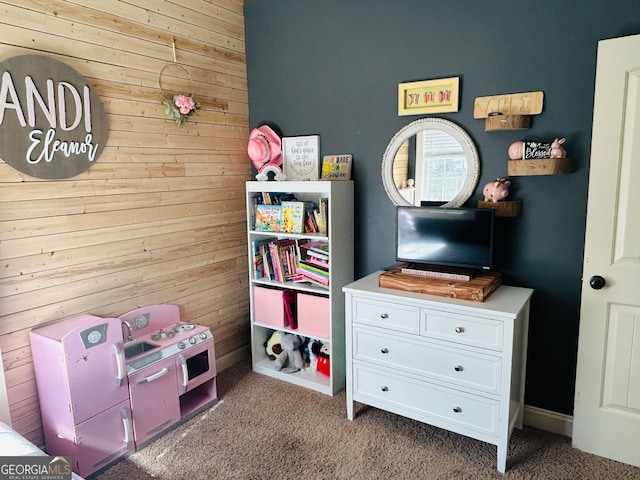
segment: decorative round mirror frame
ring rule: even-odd
[[[473,194],[479,180],[480,168],[479,156],[475,144],[467,132],[456,124],[448,120],[440,118],[422,118],[414,121],[399,130],[390,141],[384,153],[382,164],[382,178],[385,191],[394,205],[412,205],[398,191],[393,180],[393,165],[396,153],[400,147],[407,139],[425,129],[437,129],[449,134],[461,144],[467,161],[467,179],[455,197],[441,207],[458,207],[464,204]]]

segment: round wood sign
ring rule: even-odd
[[[0,63],[0,157],[14,168],[30,176],[46,179],[63,179],[75,176],[86,170],[97,160],[105,145],[107,136],[106,115],[101,100],[91,89],[88,83],[77,71],[65,64],[50,57],[35,55],[24,55],[10,58]]]

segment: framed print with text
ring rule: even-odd
[[[439,79],[406,83],[402,83],[398,85],[398,115],[417,115],[434,113],[457,112],[459,108],[459,77],[452,77]]]
[[[283,172],[286,176],[286,180],[306,180],[311,181],[319,179],[319,160],[320,146],[319,135],[312,135],[308,136],[288,137],[282,137]]]

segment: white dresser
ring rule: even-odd
[[[467,301],[378,287],[379,271],[344,287],[346,315],[346,378],[347,412],[349,420],[354,420],[354,402],[359,402],[493,444],[497,446],[497,470],[505,472],[508,443],[513,427],[522,428],[529,306],[532,289],[501,286],[484,302]]]

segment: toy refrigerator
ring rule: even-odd
[[[123,340],[120,320],[113,318],[101,318],[90,315],[83,315],[34,329],[30,333],[33,358],[47,454],[72,457],[74,471],[82,476],[87,476],[108,465],[134,448],[128,387],[124,363]]]

